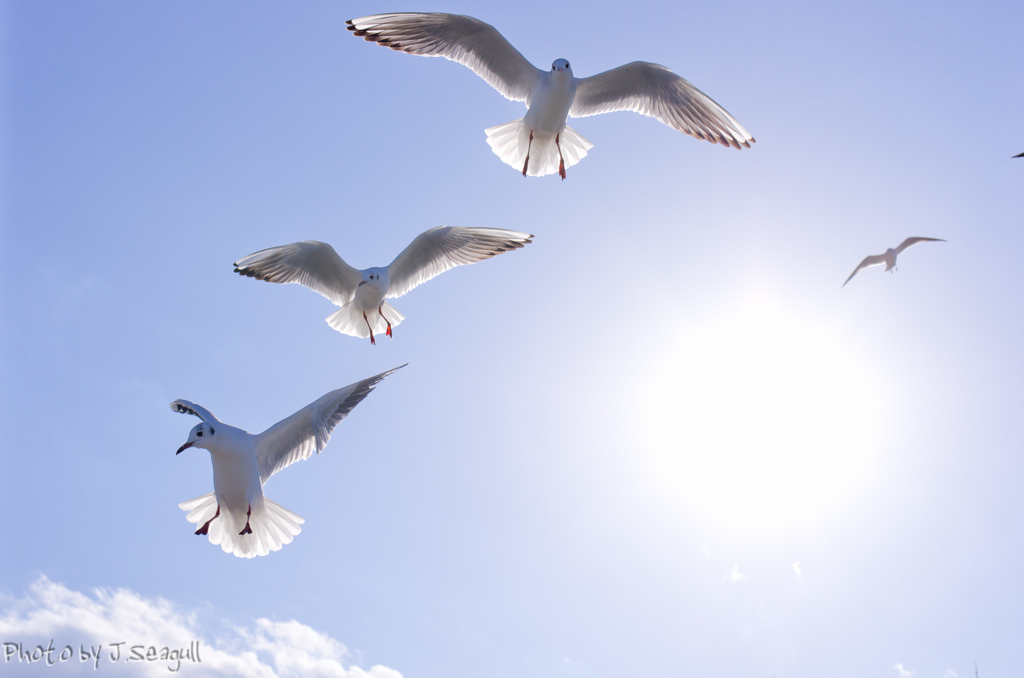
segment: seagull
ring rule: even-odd
[[[505,229],[439,226],[420,234],[390,265],[359,270],[348,265],[328,243],[307,241],[261,250],[234,263],[236,273],[274,283],[299,283],[323,295],[341,308],[326,319],[331,327],[342,333],[361,338],[369,337],[375,346],[374,333],[383,331],[386,323],[386,335],[393,338],[392,328],[400,323],[405,317],[384,300],[402,296],[422,283],[456,266],[479,262],[506,251],[521,248],[532,241],[533,235]]]
[[[384,378],[404,365],[329,393],[263,432],[255,435],[221,422],[205,408],[185,400],[176,400],[169,405],[173,411],[198,416],[202,421],[191,430],[187,441],[177,451],[176,455],[191,447],[207,449],[211,455],[214,479],[214,492],[180,503],[179,507],[187,512],[187,520],[200,526],[194,534],[208,536],[210,542],[239,557],[251,558],[279,550],[299,533],[303,518],[265,497],[263,487],[271,476],[295,462],[309,458],[314,451],[319,455],[330,439],[332,431]]]
[[[860,270],[877,265],[886,264],[886,272],[895,268],[897,256],[912,245],[922,242],[947,242],[943,239],[923,237],[908,237],[896,249],[888,248],[884,254],[868,256],[863,260],[843,284],[844,287]]]
[[[627,109],[654,118],[682,132],[707,141],[741,149],[756,141],[727,111],[687,81],[661,65],[636,61],[588,78],[576,78],[567,59],[556,59],[548,72],[535,67],[493,27],[473,17],[440,13],[392,13],[347,20],[347,30],[366,40],[414,55],[441,57],[466,65],[509,100],[526,102],[528,110],[524,118],[486,129],[487,142],[502,161],[522,171],[523,176],[542,176],[558,172],[564,181],[566,168],[578,163],[594,145],[566,124],[567,116],[582,117]]]

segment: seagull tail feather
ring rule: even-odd
[[[251,507],[251,514],[242,513],[237,515],[227,510],[221,510],[218,516],[218,504],[214,492],[179,504],[180,508],[189,511],[185,519],[201,527],[209,521],[207,536],[210,542],[220,546],[226,552],[242,558],[251,558],[279,550],[301,532],[300,525],[304,523],[304,519],[273,501],[263,497]],[[239,534],[244,528],[247,522],[251,531],[243,535]]]
[[[368,320],[374,335],[385,334],[388,320],[393,328],[404,320],[404,316],[388,303],[384,301],[381,310],[387,320],[381,317],[377,311],[367,312],[365,321],[362,312],[355,304],[348,304],[325,319],[332,328],[344,334],[361,338],[366,338],[371,335],[367,324]]]
[[[530,131],[526,126],[523,118],[486,129],[487,141],[496,155],[505,163],[521,171],[526,163],[528,152],[529,158],[526,174],[530,176],[542,176],[559,172],[559,147],[565,167],[572,167],[584,157],[593,144],[567,125],[560,134],[557,146],[555,136],[535,133],[531,142]]]

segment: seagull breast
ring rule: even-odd
[[[568,114],[576,95],[576,79],[568,72],[554,72],[544,74],[532,98],[524,122],[528,128],[538,133],[554,135],[562,132],[565,127]]]
[[[357,287],[354,296],[354,300],[357,306],[362,310],[367,312],[376,310],[383,302],[386,296],[388,289],[388,284],[386,279],[375,279],[367,282]]]

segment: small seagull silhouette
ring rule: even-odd
[[[897,256],[912,245],[922,242],[937,241],[946,242],[942,239],[923,237],[910,237],[905,240],[895,249],[891,248],[887,249],[884,254],[872,255],[865,258],[851,274],[843,284],[844,287],[860,270],[877,265],[886,264],[886,272],[895,269]]]

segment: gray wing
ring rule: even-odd
[[[321,294],[339,306],[347,305],[362,278],[361,272],[345,263],[329,244],[313,241],[305,241],[259,251],[235,262],[235,272],[245,276],[276,283],[299,283]]]
[[[509,100],[529,102],[543,72],[532,65],[492,26],[470,16],[439,13],[391,13],[364,17],[346,21],[347,29],[355,35],[395,50],[422,56],[440,56],[467,66]]]
[[[219,420],[206,409],[189,401],[179,399],[172,402],[170,406],[173,411],[180,413],[193,415],[199,417],[201,420],[209,422],[218,422]]]
[[[388,266],[389,287],[387,298],[393,298],[402,296],[420,284],[456,266],[474,263],[485,260],[503,252],[521,248],[532,242],[530,234],[503,229],[439,226],[421,234]]]
[[[571,117],[584,117],[609,112],[627,110],[653,117],[677,130],[698,138],[736,148],[749,148],[754,139],[726,110],[683,78],[661,65],[638,61],[586,78],[578,79],[575,99],[569,111]]]
[[[843,287],[860,271],[868,267],[883,264],[885,263],[885,255],[872,255],[865,258],[851,274],[843,284]]]
[[[333,430],[374,388],[378,383],[404,365],[329,393],[258,435],[255,442],[258,467],[263,485],[274,474],[292,464],[310,457],[314,451],[319,454],[329,441]]]
[[[924,237],[908,237],[893,251],[898,255],[911,246],[918,243],[923,242],[946,241],[942,239]]]

